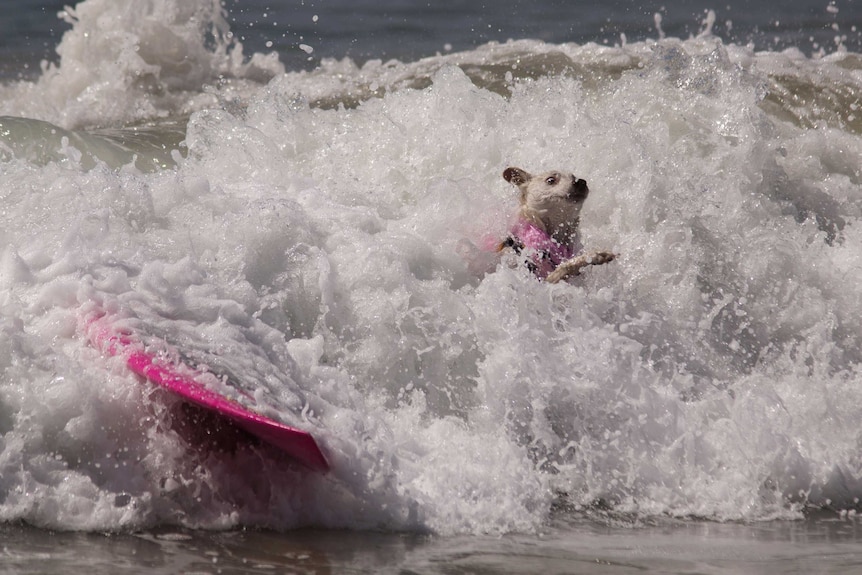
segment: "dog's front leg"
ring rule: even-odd
[[[594,252],[589,254],[584,254],[570,259],[563,262],[552,272],[544,279],[549,283],[556,283],[567,278],[579,275],[582,268],[591,265],[602,265],[614,260],[617,254],[609,252]]]

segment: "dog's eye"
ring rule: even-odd
[[[550,185],[551,186],[556,185],[557,181],[558,181],[556,177],[555,176],[551,176],[547,178],[546,179],[546,184]]]

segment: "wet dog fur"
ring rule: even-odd
[[[520,168],[510,167],[503,172],[504,179],[517,187],[520,193],[518,217],[538,228],[559,244],[570,248],[576,255],[560,263],[545,278],[545,282],[554,283],[579,275],[583,268],[592,265],[602,265],[614,260],[616,255],[610,252],[599,251],[580,254],[579,225],[580,212],[589,192],[587,182],[570,173],[555,171],[533,175]],[[501,244],[501,249],[517,244],[518,238],[511,238]]]

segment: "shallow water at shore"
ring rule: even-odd
[[[855,573],[862,568],[862,525],[858,521],[825,514],[816,519],[748,524],[663,520],[650,525],[575,519],[543,530],[541,535],[465,536],[446,537],[416,534],[344,531],[298,530],[285,533],[251,530],[213,532],[165,529],[132,534],[60,533],[7,525],[0,527],[2,572],[20,575],[51,572],[87,572],[92,574],[165,575],[175,573],[239,574],[272,572],[305,574],[346,573],[392,573],[509,575],[527,573],[604,575],[697,573],[782,575],[820,573]]]

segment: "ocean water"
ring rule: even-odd
[[[72,7],[16,1],[0,47],[0,545],[0,571],[40,572],[73,562],[57,548],[82,553],[96,572],[251,572],[268,569],[445,572],[810,572],[815,554],[824,572],[852,572],[859,558],[862,295],[862,58],[859,42],[862,8],[853,2],[792,2],[777,15],[759,5],[579,3],[479,4],[268,2],[86,0]],[[228,451],[187,440],[177,400],[143,382],[85,342],[81,322],[92,311],[105,311],[148,337],[257,389],[271,415],[315,434],[333,466],[329,474],[313,473],[259,444]],[[614,250],[620,257],[568,284],[549,285],[504,262],[483,276],[462,257],[464,243],[504,236],[517,198],[501,175],[506,166],[573,171],[591,183],[580,226],[587,249]]]

